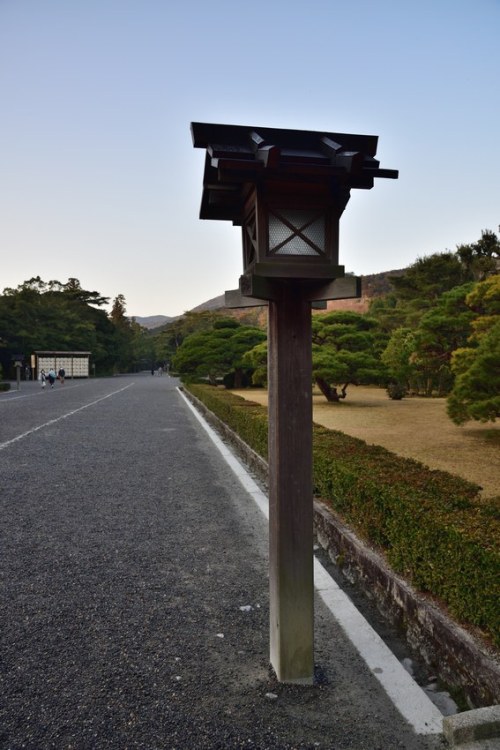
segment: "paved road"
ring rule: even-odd
[[[268,666],[267,524],[177,392],[174,379],[141,374],[135,377],[73,381],[42,391],[38,383],[23,383],[21,391],[0,396],[1,614],[0,749],[56,750],[235,748],[322,748],[328,750],[432,750],[442,746],[439,737],[417,736],[404,721],[320,601],[316,613],[317,683],[311,687],[277,685]]]

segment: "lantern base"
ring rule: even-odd
[[[277,284],[288,284],[300,290],[301,297],[311,302],[338,299],[359,298],[361,294],[361,278],[352,276],[343,277],[327,280],[271,279],[251,274],[246,274],[240,277],[240,289],[226,293],[226,306],[231,307],[244,307],[259,304],[263,304],[267,301],[276,299],[277,289]],[[259,301],[252,303],[246,302],[249,298]]]

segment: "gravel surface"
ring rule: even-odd
[[[278,685],[268,665],[267,525],[177,393],[175,379],[141,374],[134,377],[73,381],[42,392],[37,383],[22,384],[22,391],[0,396],[1,607],[0,748],[5,749],[56,750],[234,748],[321,748],[331,750],[432,750],[443,747],[441,738],[417,736],[407,725],[319,601],[316,613],[316,684],[310,687]]]

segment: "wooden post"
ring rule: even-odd
[[[275,281],[276,297],[269,302],[268,361],[269,398],[270,590],[270,660],[280,682],[312,684],[314,676],[313,525],[312,477],[312,379],[311,302],[305,299],[298,284]]]

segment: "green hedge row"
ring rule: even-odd
[[[373,446],[340,432],[314,425],[314,493],[327,501],[360,536],[383,551],[390,565],[418,589],[435,597],[449,608],[450,613],[465,624],[469,623],[480,628],[500,647],[500,498],[481,500],[477,486],[448,473],[431,470],[418,462],[400,457],[379,446]],[[267,409],[224,390],[204,385],[185,386],[260,455],[267,460]]]
[[[10,383],[6,382],[0,382],[0,391],[9,391],[11,387]]]
[[[257,404],[237,396],[226,390],[207,385],[189,384],[184,384],[184,387],[200,400],[211,411],[238,435],[248,445],[258,454],[267,461],[268,453],[268,438],[267,409]]]

